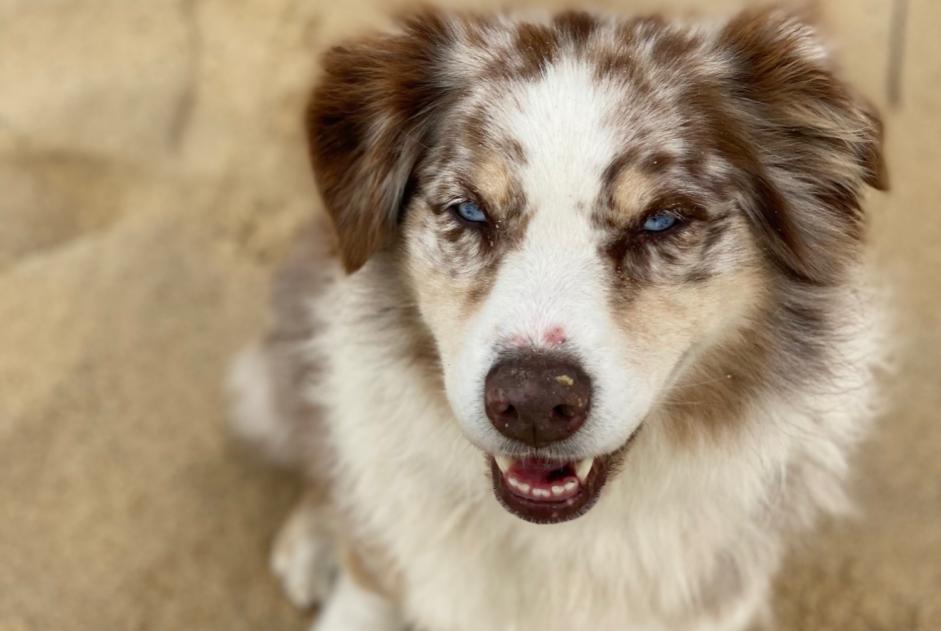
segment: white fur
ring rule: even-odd
[[[335,544],[326,527],[323,514],[303,501],[294,511],[279,532],[272,549],[270,564],[271,570],[280,580],[287,596],[296,607],[304,609],[326,601],[331,594],[337,574],[338,565]]]
[[[311,631],[403,631],[403,627],[394,608],[380,597],[358,586],[353,580],[346,576],[341,576],[332,597],[313,626]]]
[[[405,349],[390,348],[387,337],[355,317],[375,295],[375,265],[345,282],[323,303],[331,305],[330,331],[320,339],[324,354],[332,358],[326,403],[343,414],[332,426],[333,445],[339,458],[339,494],[363,536],[377,542],[392,555],[402,573],[405,617],[420,629],[456,631],[487,629],[718,631],[742,629],[765,602],[769,578],[781,558],[780,532],[761,520],[771,502],[797,502],[787,510],[810,521],[818,508],[834,509],[846,505],[840,483],[846,470],[845,451],[859,436],[869,416],[871,358],[877,356],[868,302],[847,293],[848,337],[839,349],[841,372],[834,381],[789,400],[768,396],[751,413],[762,420],[730,442],[701,446],[695,454],[674,453],[658,433],[656,419],[640,437],[622,471],[605,488],[597,506],[577,521],[551,526],[526,524],[506,512],[493,497],[483,455],[466,441],[444,400],[421,389],[417,368],[405,364],[395,370],[367,368],[386,365],[388,355]],[[711,621],[692,616],[701,582],[724,569],[716,564],[725,555],[742,572],[748,589],[726,614]],[[790,498],[784,489],[791,483],[800,484],[800,493]],[[374,344],[380,334],[387,344]]]

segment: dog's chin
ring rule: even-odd
[[[633,440],[634,435],[615,453],[580,460],[568,461],[535,457],[513,458],[505,456],[489,456],[493,487],[496,498],[507,511],[525,521],[538,524],[555,524],[577,519],[589,511],[598,500],[609,477],[618,466]]]

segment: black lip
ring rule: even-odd
[[[530,523],[543,524],[556,524],[576,519],[587,512],[596,502],[607,479],[609,457],[604,456],[595,458],[594,465],[586,480],[581,486],[579,493],[566,501],[554,502],[539,502],[523,498],[511,492],[507,486],[505,479],[494,458],[490,456],[491,474],[495,495],[502,506],[512,514]]]

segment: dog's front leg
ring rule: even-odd
[[[338,527],[322,492],[312,487],[295,508],[278,535],[272,552],[271,563],[274,573],[279,577],[290,600],[302,610],[319,605],[319,612],[311,631],[404,631],[397,608],[381,594],[382,586],[373,581],[370,573],[349,547],[344,554],[339,554]]]
[[[333,516],[324,501],[323,493],[309,489],[293,511],[278,534],[273,547],[270,559],[271,569],[280,580],[285,593],[294,605],[302,609],[324,604],[333,590],[338,572],[339,563],[335,549]]]
[[[379,594],[361,586],[348,573],[343,572],[338,579],[335,589],[314,624],[311,631],[403,631],[404,625],[395,605]]]

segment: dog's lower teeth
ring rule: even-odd
[[[592,470],[594,463],[593,458],[583,460],[570,464],[567,473],[565,468],[553,471],[554,474],[561,474],[562,478],[553,480],[551,474],[544,484],[533,485],[522,481],[509,471],[516,462],[507,456],[493,456],[498,467],[502,473],[506,484],[514,490],[517,495],[524,495],[537,500],[552,499],[561,500],[570,498],[577,494],[580,486],[585,483]],[[574,478],[571,472],[575,473]]]
[[[583,484],[585,483],[592,469],[594,463],[594,459],[590,458],[578,462],[575,467],[576,475]]]
[[[513,487],[516,488],[525,493],[528,493],[532,487],[530,485],[522,482],[513,477],[508,477],[507,480],[508,484]]]

